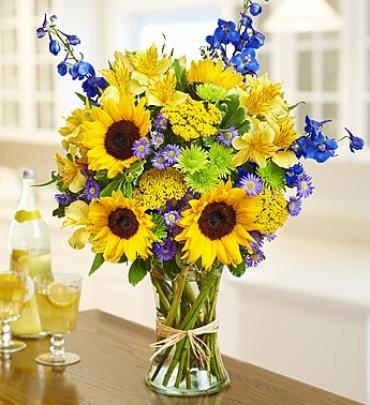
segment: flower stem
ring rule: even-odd
[[[176,316],[178,312],[179,307],[186,282],[186,276],[189,268],[188,267],[184,267],[181,272],[178,278],[178,283],[177,287],[172,304],[167,316],[165,323],[168,326],[172,326]]]

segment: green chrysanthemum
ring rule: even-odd
[[[228,97],[228,93],[226,90],[211,83],[207,84],[201,84],[197,86],[196,91],[197,95],[203,100],[209,102],[216,103],[224,100]]]
[[[284,189],[285,185],[285,181],[284,170],[271,161],[268,162],[265,168],[260,167],[257,169],[257,173],[260,177],[266,186],[276,190],[280,190]]]
[[[185,180],[187,184],[194,192],[203,193],[211,191],[217,187],[219,183],[219,176],[218,169],[214,166],[208,166],[197,171],[191,174],[185,175]]]
[[[176,166],[183,172],[189,174],[193,174],[198,170],[203,168],[207,166],[208,160],[208,153],[197,146],[191,144],[191,147],[182,149],[180,154],[178,158],[178,163]]]
[[[234,167],[232,161],[233,157],[233,153],[231,148],[226,147],[223,145],[216,143],[211,146],[209,153],[209,158],[211,165],[215,166],[218,170],[218,175],[223,178],[230,174]]]

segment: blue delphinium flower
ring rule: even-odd
[[[164,170],[168,165],[167,161],[164,155],[163,151],[158,151],[154,156],[152,160],[152,166],[160,170]]]
[[[70,204],[72,201],[72,200],[71,196],[66,193],[60,193],[62,194],[57,194],[55,195],[55,199],[58,203],[59,204],[66,206]]]
[[[285,174],[285,178],[286,184],[288,187],[292,187],[296,186],[298,181],[298,177],[304,173],[304,169],[302,164],[299,163],[286,170]]]
[[[88,76],[95,76],[95,70],[93,66],[89,63],[84,61],[85,60],[80,60],[73,65],[70,72],[73,79],[83,80],[84,79]]]
[[[58,73],[62,76],[66,75],[69,69],[69,67],[68,63],[64,60],[58,64],[57,67]]]
[[[149,142],[144,138],[139,139],[141,140],[136,140],[133,145],[132,149],[133,153],[133,155],[139,159],[145,159],[150,153],[150,147]]]
[[[156,256],[164,261],[168,261],[174,258],[176,251],[176,242],[172,240],[166,239],[164,239],[162,244],[158,242],[154,242],[153,245],[153,250]]]
[[[350,135],[348,136],[350,141],[350,142],[349,146],[352,153],[355,153],[356,150],[362,150],[364,147],[365,141],[361,138],[353,135],[353,134],[349,129],[345,128],[346,132]]]
[[[239,179],[239,186],[245,190],[247,195],[250,196],[256,196],[260,194],[262,192],[263,188],[263,183],[261,179],[256,175],[252,173],[248,173],[247,175]]]
[[[338,147],[338,142],[334,139],[330,139],[322,133],[323,125],[328,122],[328,120],[322,121],[314,121],[308,116],[306,116],[306,125],[305,130],[308,136],[303,136],[298,139],[293,147],[294,150],[298,158],[303,157],[307,159],[313,159],[320,163],[327,161],[331,157],[335,157],[335,152]]]
[[[93,76],[89,76],[91,77],[87,77],[85,81],[83,82],[82,87],[84,91],[90,99],[94,99],[97,95],[101,94],[101,91],[105,89],[108,85],[106,81],[103,77]]]
[[[234,44],[240,41],[240,34],[236,29],[236,24],[232,21],[226,21],[222,19],[218,19],[218,27],[215,31],[214,36],[215,40],[220,42],[224,44],[228,44],[230,43]]]
[[[240,74],[255,73],[259,68],[259,64],[256,59],[256,51],[252,48],[245,48],[239,53],[233,56],[230,61],[235,67],[237,72],[242,73]]]
[[[93,180],[88,180],[86,183],[84,190],[84,194],[86,197],[88,201],[90,201],[95,198],[98,198],[100,195],[101,189],[100,184]]]
[[[250,13],[254,16],[256,16],[262,13],[262,6],[260,4],[251,2],[249,7]]]
[[[227,130],[222,131],[217,134],[217,140],[221,143],[228,147],[232,146],[232,143],[233,141],[239,134],[238,130],[234,127],[231,127]]]
[[[55,40],[51,38],[51,36],[50,35],[49,48],[50,53],[56,56],[58,55],[61,50],[61,47],[59,43]]]
[[[302,207],[302,202],[301,198],[295,197],[291,197],[288,202],[287,206],[287,210],[290,215],[294,217],[298,215],[301,211]]]
[[[170,165],[177,163],[179,154],[180,154],[180,146],[178,145],[173,144],[169,144],[164,148],[163,155],[167,164]]]
[[[313,194],[313,190],[314,192],[314,187],[312,184],[312,178],[306,174],[302,174],[304,175],[299,176],[298,181],[296,185],[297,189],[297,195],[302,198],[306,198]]]
[[[175,225],[176,223],[180,218],[180,216],[178,212],[174,210],[173,210],[163,214],[164,223],[165,221],[166,225],[171,226]]]

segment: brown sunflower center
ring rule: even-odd
[[[121,120],[121,121],[113,123],[108,130],[106,135],[105,142],[105,148],[108,153],[117,159],[121,160],[125,160],[133,156],[133,152],[132,149],[134,142],[140,138],[139,130],[131,121]]]
[[[200,218],[198,222],[201,232],[210,239],[213,240],[219,239],[227,235],[232,232],[236,224],[236,215],[235,211],[232,207],[227,204],[223,202],[219,203],[215,202],[206,206],[202,213]]]
[[[133,211],[129,209],[125,208],[118,208],[109,215],[108,220],[108,225],[111,231],[116,235],[123,239],[128,239],[135,235],[139,228],[139,224]]]

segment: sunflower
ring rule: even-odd
[[[93,122],[86,122],[83,127],[84,131],[83,138],[83,143],[85,147],[89,149],[87,154],[89,168],[96,171],[107,169],[107,174],[108,178],[113,178],[124,169],[130,167],[137,159],[133,154],[132,148],[134,143],[141,138],[146,136],[149,130],[150,122],[150,113],[144,108],[146,101],[143,97],[136,106],[133,96],[122,95],[118,103],[112,98],[104,98],[102,101],[103,108],[94,107],[92,113],[94,120]]]
[[[129,261],[134,261],[138,255],[144,259],[146,259],[150,253],[151,244],[156,238],[152,231],[155,226],[151,220],[151,217],[145,213],[144,209],[136,205],[133,200],[125,198],[120,192],[113,192],[111,197],[103,197],[92,202],[89,209],[89,220],[90,224],[87,229],[91,232],[91,241],[94,247],[94,251],[103,253],[105,261],[116,263],[125,255]]]
[[[221,182],[214,191],[203,194],[199,200],[190,200],[191,208],[182,213],[182,218],[177,224],[184,229],[175,239],[180,242],[184,242],[183,253],[183,258],[193,264],[200,259],[205,268],[210,269],[217,258],[222,264],[236,266],[243,261],[240,251],[240,246],[245,247],[248,251],[252,251],[250,243],[255,241],[248,232],[259,228],[254,222],[261,210],[261,205],[259,197],[250,197],[245,194],[245,190],[238,188],[232,188],[231,182]]]
[[[224,70],[222,60],[216,63],[211,60],[202,60],[197,62],[192,61],[191,66],[187,73],[187,77],[189,82],[210,83],[225,89],[225,90],[229,90],[236,86],[242,85],[243,76],[239,73],[235,73],[232,67],[228,67],[228,68]]]

